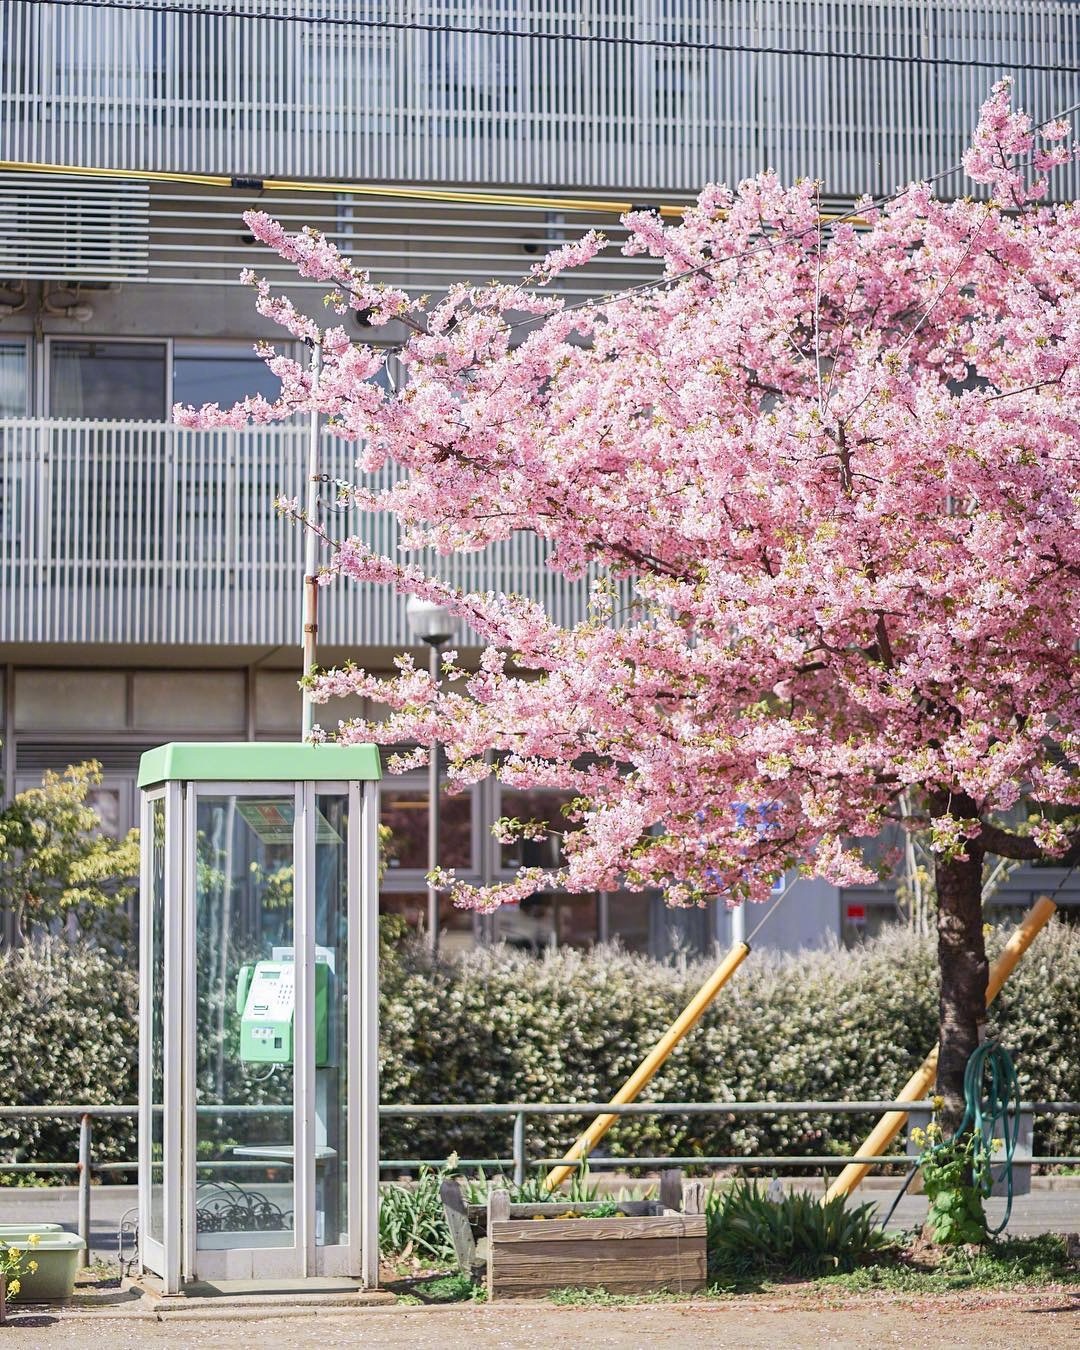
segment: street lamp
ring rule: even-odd
[[[438,686],[440,673],[440,649],[452,636],[453,621],[449,611],[436,603],[411,596],[407,603],[407,618],[413,639],[429,645],[429,669],[433,680]],[[429,747],[428,793],[429,797],[428,822],[428,852],[427,861],[429,874],[438,867],[439,856],[440,806],[440,746],[436,739]],[[433,954],[438,952],[440,920],[438,892],[429,879],[427,886],[427,907],[428,941]]]

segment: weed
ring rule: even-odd
[[[578,1306],[611,1307],[631,1304],[676,1302],[701,1297],[692,1294],[660,1292],[639,1294],[627,1293],[622,1294],[610,1292],[603,1288],[585,1288],[567,1287],[550,1291],[547,1296],[548,1301],[558,1306]]]
[[[390,1286],[397,1295],[399,1303],[410,1305],[421,1305],[455,1303],[486,1300],[486,1294],[482,1284],[475,1284],[467,1275],[457,1272],[438,1274],[430,1277],[404,1282],[399,1286]]]
[[[1068,1257],[1065,1240],[1058,1235],[1045,1234],[1039,1236],[991,1241],[974,1251],[959,1249],[945,1252],[935,1266],[901,1255],[899,1260],[872,1265],[823,1279],[821,1285],[849,1292],[882,1291],[929,1293],[1048,1284],[1080,1284],[1080,1268]]]

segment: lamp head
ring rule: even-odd
[[[439,604],[413,596],[408,599],[406,611],[411,634],[414,639],[434,646],[439,646],[450,640],[453,634],[453,620],[449,611]]]

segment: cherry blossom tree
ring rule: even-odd
[[[317,408],[359,451],[355,506],[397,514],[406,548],[479,549],[526,530],[548,542],[551,567],[571,578],[600,568],[586,619],[566,629],[522,596],[461,593],[400,557],[378,557],[361,538],[329,537],[323,581],[372,580],[449,606],[486,644],[476,669],[448,655],[441,688],[403,656],[392,679],[351,666],[309,676],[320,701],[358,692],[390,706],[386,721],[344,723],[325,735],[390,744],[444,742],[452,781],[463,786],[495,773],[505,784],[570,791],[564,866],[481,891],[443,875],[458,904],[486,909],[542,888],[661,888],[671,905],[759,902],[793,868],[843,887],[879,877],[859,845],[892,825],[930,830],[935,857],[941,985],[940,1089],[954,1106],[983,1015],[987,967],[979,891],[984,856],[1043,861],[1078,855],[1077,578],[1080,573],[1080,210],[1045,205],[1046,176],[1075,155],[1065,121],[1037,128],[1012,106],[1007,81],[986,102],[964,168],[990,199],[938,200],[926,182],[856,208],[857,218],[822,220],[818,183],[784,187],[768,172],[733,189],[709,185],[677,225],[634,210],[624,251],[658,259],[663,282],[573,307],[549,283],[607,246],[595,232],[550,254],[521,285],[456,286],[430,306],[375,284],[315,231],[291,235],[260,212],[247,216],[249,229],[307,276],[328,282],[336,312],[361,311],[369,323],[405,325],[391,392],[374,380],[388,353],[316,323],[256,279],[259,309],[322,350],[317,383],[301,364],[267,353],[284,386],[281,400],[176,412],[187,425],[244,424]],[[363,481],[390,461],[404,473],[393,489],[373,492]],[[516,821],[498,828],[535,834],[562,822]],[[419,751],[391,762],[397,768],[423,761]]]

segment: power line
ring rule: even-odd
[[[1080,74],[1080,67],[1014,61],[865,52],[814,48],[796,48],[644,36],[593,34],[571,31],[561,32],[501,27],[323,15],[256,12],[219,7],[197,7],[169,4],[134,4],[119,0],[27,0],[34,5],[209,17],[370,30],[491,37],[505,40],[554,43],[569,43],[691,52],[711,52],[921,66],[1064,75]]]

